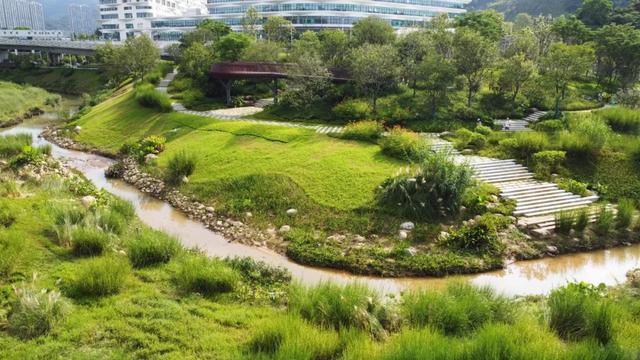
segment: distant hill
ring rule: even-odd
[[[493,9],[504,14],[507,20],[513,20],[518,13],[526,13],[533,16],[542,15],[547,15],[558,16],[563,14],[572,13],[576,11],[580,6],[583,0],[473,0],[468,7],[471,10],[476,10]],[[629,0],[614,0],[615,6],[625,6]]]
[[[45,19],[46,27],[49,29],[67,29],[69,25],[67,10],[69,5],[74,4],[81,4],[95,6],[97,15],[98,0],[40,0],[44,7]]]

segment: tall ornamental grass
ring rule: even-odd
[[[364,121],[359,121],[350,123],[346,126],[340,136],[344,139],[363,141],[370,142],[374,143],[378,141],[384,131],[384,127],[381,123],[374,120],[368,120]]]
[[[613,130],[620,133],[633,134],[640,134],[640,111],[636,109],[631,109],[623,107],[611,107],[613,108],[608,108],[597,111],[596,114],[602,118]]]
[[[167,166],[166,175],[166,181],[170,184],[174,185],[178,185],[182,182],[184,178],[189,176],[195,171],[196,165],[196,160],[194,156],[186,152],[182,151],[175,154],[170,158]]]
[[[136,268],[141,268],[169,262],[178,252],[180,248],[178,240],[170,236],[165,233],[145,228],[138,231],[130,237],[127,243],[127,251],[130,262]]]
[[[121,259],[114,256],[108,256],[106,257],[99,257],[86,260],[78,265],[74,272],[64,283],[65,293],[72,297],[78,298],[87,297],[101,297],[116,294],[120,292],[130,272],[129,264]]]
[[[17,270],[20,265],[22,256],[25,248],[23,239],[18,234],[11,231],[4,230],[0,230],[0,278],[5,279],[9,279],[9,276],[13,274]]]
[[[110,237],[109,234],[96,228],[83,226],[72,230],[71,239],[72,250],[75,256],[97,256],[103,254],[109,245],[110,241]]]
[[[240,279],[239,274],[222,261],[214,258],[209,258],[203,255],[197,254],[188,254],[179,259],[174,279],[175,283],[182,291],[187,292],[198,293],[204,296],[213,296],[234,291],[238,286]]]
[[[22,133],[22,134],[0,136],[0,158],[8,158],[20,154],[25,146],[30,146],[33,140],[31,134]]]
[[[616,216],[616,228],[623,230],[628,228],[632,225],[634,217],[635,211],[635,205],[633,200],[627,199],[621,199],[618,203],[617,211]]]
[[[9,310],[8,323],[9,332],[18,337],[25,340],[34,338],[45,335],[63,320],[68,311],[69,306],[59,292],[55,291],[49,291],[45,289],[39,290],[29,287],[21,287],[15,289],[16,297]]]
[[[386,135],[381,138],[379,142],[383,153],[387,155],[401,160],[412,161],[420,161],[426,157],[431,150],[429,141],[418,134],[412,131],[398,127],[395,127],[389,131]]]
[[[171,100],[167,95],[156,90],[152,84],[141,84],[135,87],[134,94],[135,98],[137,102],[141,105],[145,107],[150,108],[157,110],[161,112],[171,112],[172,110]]]

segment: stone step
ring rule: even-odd
[[[580,198],[574,199],[566,199],[555,201],[551,203],[536,204],[525,206],[519,206],[517,210],[513,213],[520,215],[521,213],[531,211],[531,212],[538,211],[546,209],[560,209],[566,205],[570,206],[573,204],[591,203],[597,199],[597,195],[595,198],[591,197]]]
[[[547,199],[551,199],[555,197],[560,197],[568,195],[575,195],[560,189],[557,190],[548,191],[544,192],[531,193],[515,196],[503,196],[507,198],[515,200],[519,202],[525,202],[543,198]]]
[[[507,188],[501,188],[501,195],[506,196],[512,196],[525,195],[531,193],[538,193],[544,191],[558,190],[559,189],[556,184],[548,183],[540,183],[536,184],[527,185],[517,188],[513,187]]]
[[[584,198],[567,202],[561,202],[550,205],[542,206],[539,205],[518,210],[514,211],[514,215],[523,215],[528,217],[548,214],[555,213],[566,210],[571,210],[584,207],[591,204],[599,198],[596,195],[591,197]]]
[[[517,175],[504,177],[486,178],[480,180],[482,181],[494,184],[505,182],[509,182],[523,180],[527,180],[532,178],[534,176],[531,174],[525,174],[521,175]]]
[[[500,160],[484,162],[479,162],[470,164],[471,167],[475,169],[482,169],[490,167],[496,167],[496,166],[516,164],[515,160],[510,159],[508,160]]]
[[[581,197],[570,193],[562,194],[555,197],[551,197],[536,199],[534,198],[523,201],[517,200],[516,210],[526,209],[534,206],[538,206],[541,204],[547,204],[551,203],[553,204],[557,204],[565,202],[569,202],[581,199]]]
[[[501,168],[489,168],[485,170],[486,169],[475,170],[477,174],[482,174],[480,175],[498,173],[503,173],[523,170],[528,171],[528,169],[527,168],[520,165],[514,165],[509,167]]]
[[[532,175],[530,176],[534,175],[532,174],[525,169],[519,169],[521,170],[516,170],[501,172],[485,173],[481,173],[475,176],[481,179],[491,179],[510,178],[515,176]]]

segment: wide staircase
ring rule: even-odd
[[[561,189],[554,183],[535,180],[532,172],[512,159],[502,160],[476,156],[464,156],[457,153],[450,142],[437,137],[437,134],[422,134],[429,139],[433,151],[445,151],[452,154],[456,162],[469,164],[473,170],[476,179],[496,186],[500,191],[500,197],[515,201],[516,205],[514,216],[518,217],[518,224],[543,233],[555,229],[555,218],[558,213],[588,208],[599,199],[597,195],[583,197]],[[589,209],[593,221],[593,209]]]
[[[522,119],[510,120],[505,119],[495,120],[494,123],[500,125],[503,131],[514,132],[533,131],[529,128],[529,124],[537,121],[548,112],[536,110],[530,114],[526,117]],[[508,122],[509,124],[509,129],[505,128],[505,124]]]

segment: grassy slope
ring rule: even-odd
[[[375,341],[362,331],[353,329],[341,332],[306,324],[291,345],[291,340],[281,346],[291,352],[282,351],[274,356],[251,353],[248,344],[264,324],[273,324],[284,317],[283,309],[236,299],[234,294],[210,298],[179,293],[170,279],[173,273],[172,263],[143,270],[135,270],[128,277],[120,294],[95,299],[71,300],[72,305],[64,322],[57,325],[50,334],[31,340],[22,340],[9,334],[4,326],[12,292],[11,287],[31,278],[32,272],[38,272],[36,286],[51,289],[59,288],[58,279],[68,277],[82,260],[70,255],[70,250],[58,246],[42,234],[52,222],[47,211],[47,204],[64,202],[79,205],[77,198],[50,182],[46,189],[25,184],[21,191],[31,196],[7,199],[5,202],[18,221],[3,231],[11,232],[24,239],[18,267],[12,276],[0,279],[0,359],[64,358],[69,359],[243,359],[312,359],[311,351],[320,345],[331,349],[323,359],[421,359],[442,358],[444,350],[451,359],[491,359],[495,358],[542,359],[617,359],[621,357],[604,357],[605,348],[598,345],[587,347],[585,342],[563,342],[549,330],[544,320],[545,302],[540,298],[510,303],[515,315],[513,324],[489,324],[486,328],[461,336],[416,336],[417,332],[430,333],[424,328],[415,330],[405,325],[399,333],[394,334],[387,340]],[[634,359],[640,348],[637,336],[640,326],[638,319],[639,299],[630,288],[611,292],[616,303],[613,327],[614,343],[630,353],[621,359]],[[460,309],[440,309],[442,315],[459,314]],[[135,219],[128,231],[140,225]],[[455,319],[444,320],[455,324]]]
[[[102,78],[102,74],[98,71],[93,70],[73,69],[59,69],[40,69],[22,70],[18,69],[4,70],[0,71],[0,79],[20,83],[24,83],[43,88],[50,91],[60,93],[71,95],[80,95],[84,93],[95,94],[104,87],[106,80]]]
[[[0,122],[23,114],[35,107],[43,106],[45,99],[50,95],[44,90],[29,86],[23,86],[7,82],[0,82]]]
[[[172,154],[184,150],[194,153],[198,159],[197,169],[191,178],[192,186],[214,183],[224,179],[245,177],[252,175],[274,175],[288,177],[312,199],[320,204],[341,209],[352,209],[362,207],[372,200],[375,188],[398,169],[400,163],[381,155],[378,146],[345,141],[315,134],[312,130],[260,125],[240,122],[220,122],[195,116],[177,113],[159,114],[139,106],[127,92],[121,94],[97,106],[77,123],[84,128],[77,140],[115,152],[126,141],[136,141],[150,134],[161,134],[168,138],[167,150],[161,155],[159,162],[162,167]]]

